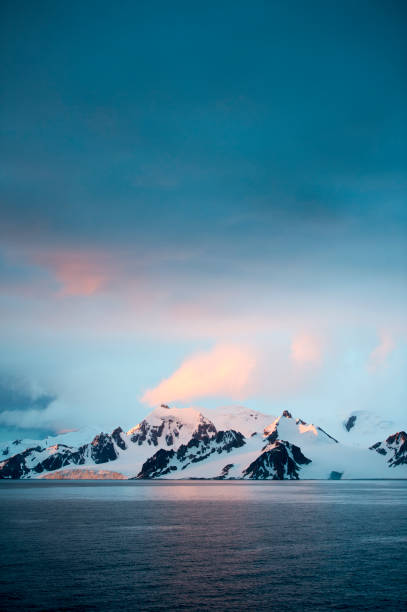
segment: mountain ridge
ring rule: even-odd
[[[176,408],[163,404],[154,410],[135,426],[125,431],[119,426],[110,433],[100,432],[88,442],[77,446],[61,443],[62,435],[56,443],[48,446],[40,444],[27,448],[22,440],[14,446],[19,451],[13,454],[9,444],[0,449],[0,479],[40,478],[52,473],[56,479],[59,470],[64,479],[70,470],[87,470],[89,474],[111,469],[127,478],[162,478],[269,479],[330,478],[336,473],[335,478],[394,478],[407,476],[407,436],[403,430],[367,446],[360,447],[344,445],[319,426],[294,417],[286,409],[278,418],[241,407],[224,409],[218,412],[207,411],[213,418],[194,408]]]

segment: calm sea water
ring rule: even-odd
[[[0,486],[0,551],[1,556],[0,593],[2,610],[132,610],[140,611],[203,610],[233,611],[262,609],[307,611],[348,610],[406,610],[407,556],[407,481],[275,482],[29,482],[1,482]]]

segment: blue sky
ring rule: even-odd
[[[327,422],[337,420],[352,409],[370,409],[403,417],[406,399],[406,205],[407,89],[406,80],[406,9],[402,2],[216,2],[59,3],[42,1],[1,4],[0,330],[0,424],[2,437],[59,431],[97,422],[103,428],[134,425],[156,401],[199,406],[241,403],[275,414],[287,406],[299,416]]]

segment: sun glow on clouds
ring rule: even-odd
[[[70,251],[65,251],[61,252],[55,252],[45,255],[39,256],[40,263],[44,264],[52,270],[57,280],[62,286],[58,294],[60,296],[89,296],[95,294],[103,288],[107,282],[108,278],[107,270],[102,256],[93,253]]]
[[[321,341],[316,337],[310,334],[302,334],[295,337],[291,345],[291,357],[294,362],[299,365],[307,365],[318,364],[322,358],[322,348]]]
[[[252,372],[256,364],[255,358],[250,350],[234,345],[219,345],[210,351],[198,353],[186,359],[178,369],[168,378],[164,380],[155,388],[147,390],[142,397],[142,401],[150,405],[155,405],[162,402],[187,401],[197,398],[219,396],[227,396],[237,400],[244,399]]]

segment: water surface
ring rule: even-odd
[[[407,550],[407,481],[204,482],[76,481],[0,481],[1,556],[0,593],[2,610],[134,610],[142,611],[179,610],[217,610],[230,611],[263,609],[270,610],[401,610],[406,608]]]

